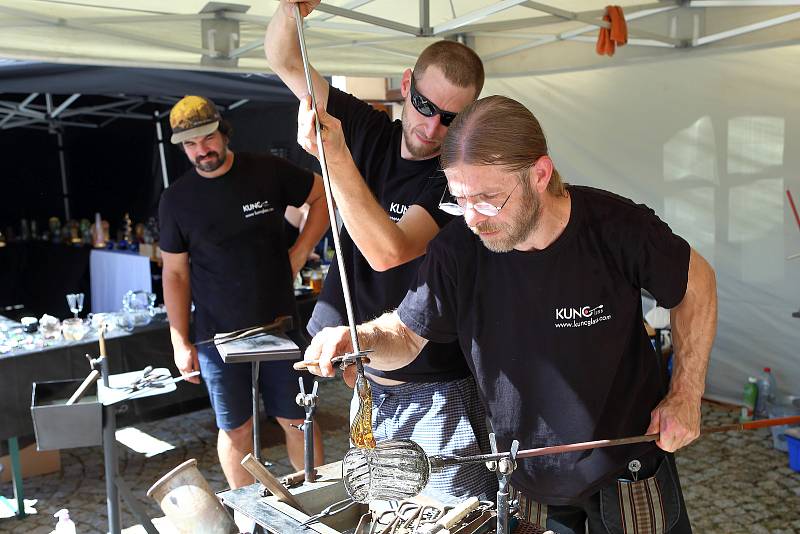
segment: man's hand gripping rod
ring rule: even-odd
[[[306,82],[311,101],[311,106],[315,115],[315,125],[317,145],[329,216],[345,305],[353,350],[341,358],[341,369],[355,361],[357,368],[357,372],[360,378],[364,379],[364,371],[362,359],[369,351],[362,351],[359,344],[347,277],[341,249],[340,237],[337,224],[330,180],[328,173],[322,136],[322,128],[317,115],[317,107],[311,73],[307,53],[304,35],[303,21],[298,3],[293,6]]]

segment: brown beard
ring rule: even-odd
[[[533,191],[526,178],[521,185],[521,193],[520,212],[516,214],[509,223],[494,223],[489,219],[469,228],[479,236],[484,246],[494,252],[509,252],[517,245],[529,237],[537,228],[541,213],[541,202],[538,194]],[[501,232],[501,235],[493,238],[484,238],[479,235],[487,232]]]
[[[404,104],[402,113],[403,141],[405,148],[415,159],[420,160],[428,159],[437,156],[441,150],[441,142],[440,142],[434,146],[428,147],[418,145],[413,143],[412,140],[415,135],[414,131],[408,125],[406,104]]]
[[[196,168],[204,172],[211,172],[215,171],[225,163],[227,156],[227,148],[222,148],[222,155],[212,151],[204,155],[204,157],[212,156],[216,156],[216,159],[211,159],[201,162],[197,158],[193,163]]]

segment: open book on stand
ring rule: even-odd
[[[215,345],[224,362],[229,363],[282,360],[298,360],[302,358],[300,350],[296,343],[284,334],[257,334],[252,336],[230,341],[216,341]],[[227,334],[222,333],[215,336],[215,338],[224,338]]]

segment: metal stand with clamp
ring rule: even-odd
[[[497,473],[499,486],[498,486],[496,506],[497,514],[497,521],[496,534],[509,534],[509,520],[512,510],[510,499],[509,486],[510,477],[516,467],[516,459],[519,448],[519,444],[518,440],[513,440],[509,456],[487,462],[486,465],[489,470]],[[491,433],[489,436],[492,453],[497,455],[498,451],[495,434]]]
[[[298,377],[300,392],[296,397],[296,403],[305,410],[305,418],[303,424],[298,428],[302,429],[304,436],[304,467],[305,483],[310,483],[314,482],[316,478],[314,452],[314,433],[313,435],[314,424],[313,419],[318,398],[318,383],[315,379],[311,393],[307,394],[305,390],[303,379]]]
[[[118,457],[116,443],[116,404],[103,402],[103,447],[108,517],[108,532],[112,534],[121,534],[121,521],[119,505],[120,494],[136,518],[148,534],[159,534],[157,530],[123,478],[119,474]],[[111,390],[109,379],[110,374],[108,360],[106,353],[104,331],[101,330],[99,343],[100,347],[100,356],[95,359],[90,359],[90,364],[93,370],[100,369],[102,383],[106,390]],[[130,394],[136,394],[134,389]]]
[[[253,456],[261,462],[259,396],[259,386],[260,364],[261,360],[275,360],[276,358],[267,352],[256,351],[251,354],[235,355],[228,355],[221,346],[237,341],[244,341],[266,336],[285,335],[293,326],[293,319],[289,316],[279,316],[270,324],[255,326],[220,335],[195,343],[197,345],[209,343],[214,343],[224,363],[244,363],[249,362],[251,366],[251,381],[253,428]],[[289,340],[293,349],[286,359],[292,359],[301,353],[293,341]]]

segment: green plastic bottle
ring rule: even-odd
[[[754,412],[758,396],[758,390],[757,379],[754,377],[748,377],[748,381],[744,389],[743,405],[741,411],[740,422],[752,421],[754,417]]]

